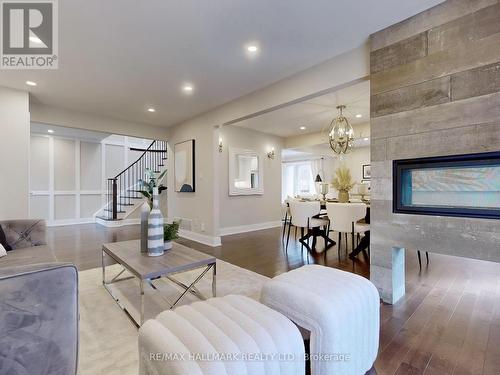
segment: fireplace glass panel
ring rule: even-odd
[[[394,212],[418,214],[496,218],[500,218],[500,157],[498,153],[458,156],[394,161]]]

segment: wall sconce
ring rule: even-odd
[[[218,148],[219,153],[222,153],[223,151],[223,142],[222,137],[219,137],[219,141]]]
[[[270,159],[274,159],[275,157],[275,152],[274,147],[273,147],[270,152],[267,153],[268,158]]]

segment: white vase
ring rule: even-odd
[[[172,247],[172,241],[165,241],[164,244],[164,250],[166,251],[171,249]]]
[[[164,254],[164,220],[161,212],[159,208],[158,195],[158,189],[156,186],[153,190],[153,207],[149,215],[148,224],[148,256],[160,256]]]

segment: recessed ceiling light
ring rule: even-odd
[[[248,52],[253,53],[258,52],[259,48],[257,45],[253,44],[249,45],[246,48]]]
[[[37,86],[37,83],[33,81],[26,81],[25,83],[30,86]]]
[[[302,130],[306,130],[306,126],[300,126],[300,128],[298,129]]]
[[[29,39],[32,42],[36,44],[42,44],[42,42],[38,37],[34,36],[30,36]]]
[[[194,88],[192,84],[184,84],[182,87],[183,92],[188,93],[192,93],[194,90]]]
[[[156,111],[154,108],[151,107],[147,109],[147,111],[152,113]]]
[[[54,130],[50,129],[48,129],[47,132],[50,133],[54,133]]]
[[[366,137],[362,139],[365,141],[368,141],[369,139],[370,138]]]
[[[356,114],[355,117],[358,118],[362,118],[362,114]]]

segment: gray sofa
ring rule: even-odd
[[[56,257],[46,243],[45,222],[41,220],[0,221],[7,245],[13,249],[0,259],[0,374],[17,375],[75,375],[77,370],[78,344],[78,274],[75,265],[63,263],[56,263]]]
[[[7,256],[0,258],[0,268],[22,266],[31,264],[56,262],[56,258],[53,252],[46,244],[46,228],[44,220],[30,220],[20,220],[0,221],[0,225],[6,237],[7,243],[11,246],[13,250],[8,252]]]

